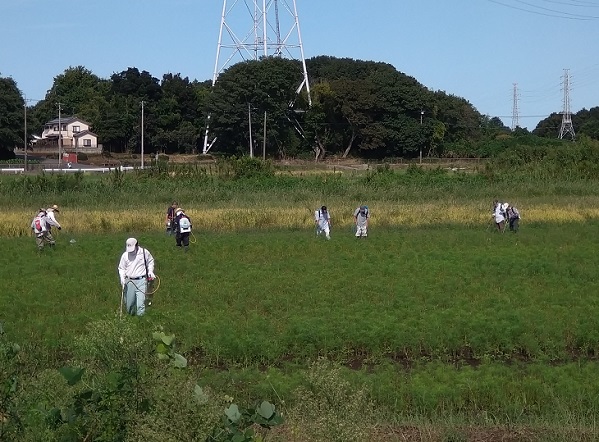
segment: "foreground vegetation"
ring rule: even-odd
[[[0,179],[0,233],[2,237],[0,313],[5,333],[0,332],[0,440],[45,440],[256,440],[257,436],[276,441],[421,440],[595,440],[599,435],[595,417],[599,410],[597,302],[598,274],[599,184],[590,173],[595,164],[561,159],[561,168],[539,167],[527,162],[515,169],[519,156],[512,152],[505,169],[494,163],[472,171],[376,168],[364,172],[305,174],[272,169],[269,165],[234,160],[210,170],[188,166],[98,177],[84,175],[9,177]],[[120,287],[115,269],[127,236],[135,236],[155,254],[161,284],[146,317],[118,318]],[[36,207],[59,203],[63,225],[56,249],[38,254],[27,227]],[[173,198],[180,200],[194,221],[196,242],[185,255],[163,231],[163,212]],[[522,230],[516,234],[495,232],[490,219],[490,202],[497,197],[515,203],[523,213]],[[371,236],[361,242],[352,237],[351,211],[365,201],[372,210]],[[332,209],[334,224],[331,242],[314,237],[312,211],[324,202]]]

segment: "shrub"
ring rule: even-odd
[[[325,359],[318,359],[311,367],[307,375],[308,388],[300,387],[296,392],[296,405],[288,411],[288,423],[300,441],[334,441],[343,442],[368,440],[369,430],[373,424],[374,417],[373,413],[374,407],[364,388],[360,389],[355,389],[346,381],[342,379],[340,369]]]
[[[255,178],[274,177],[274,167],[270,161],[264,161],[260,159],[246,156],[238,157],[232,156],[232,157],[220,160],[217,163],[218,174],[222,177],[227,177],[231,176],[236,179],[245,178]]]
[[[87,161],[89,159],[87,154],[82,152],[81,152],[77,154],[77,160],[80,161]]]

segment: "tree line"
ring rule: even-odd
[[[532,133],[520,128],[513,132],[496,117],[481,114],[465,99],[445,92],[431,90],[387,63],[321,56],[305,60],[311,84],[311,107],[305,89],[297,93],[302,77],[302,66],[298,61],[275,57],[237,63],[221,73],[213,88],[211,81],[196,81],[171,72],[159,78],[133,67],[104,79],[97,76],[83,66],[70,67],[55,78],[44,99],[27,107],[27,131],[29,136],[41,133],[44,123],[57,117],[59,102],[64,116],[77,116],[90,124],[107,152],[138,152],[141,144],[141,115],[143,102],[144,122],[143,133],[146,152],[193,153],[202,151],[207,125],[209,142],[215,140],[212,152],[231,154],[247,153],[252,139],[254,152],[276,158],[299,157],[322,159],[328,155],[368,158],[433,156],[487,156],[492,154],[488,144],[524,134],[529,142],[543,144],[535,138],[556,138],[562,116],[556,113],[541,121]],[[24,143],[24,112],[25,100],[13,79],[0,77],[0,150],[7,152]],[[572,117],[577,134],[599,140],[599,107],[577,112]]]

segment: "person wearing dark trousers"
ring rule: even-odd
[[[508,206],[507,210],[507,214],[509,225],[509,230],[515,233],[518,231],[519,226],[520,214],[517,208],[516,208],[512,206]]]
[[[184,249],[186,253],[189,248],[190,235],[192,230],[192,224],[190,218],[185,214],[184,209],[178,208],[173,223],[175,228],[176,236],[176,246],[185,248]]]
[[[173,221],[176,215],[176,211],[179,204],[175,201],[173,201],[169,207],[167,208],[166,221],[165,219],[166,230],[167,234],[171,235],[171,234],[175,233],[174,225]]]

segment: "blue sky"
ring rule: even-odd
[[[296,0],[306,58],[323,55],[387,62],[432,90],[440,90],[468,99],[481,113],[500,117],[507,126],[512,124],[513,83],[517,83],[520,125],[532,130],[539,121],[553,112],[560,112],[563,105],[562,77],[566,68],[571,72],[571,111],[599,106],[599,0],[368,0]],[[0,12],[4,20],[0,30],[0,76],[11,76],[28,99],[42,99],[56,77],[70,66],[84,66],[102,79],[133,66],[158,78],[168,72],[199,80],[209,80],[213,75],[223,0],[113,0],[91,1],[59,0],[0,0]],[[252,27],[242,0],[235,6],[228,0],[231,10],[226,21],[241,35]]]

